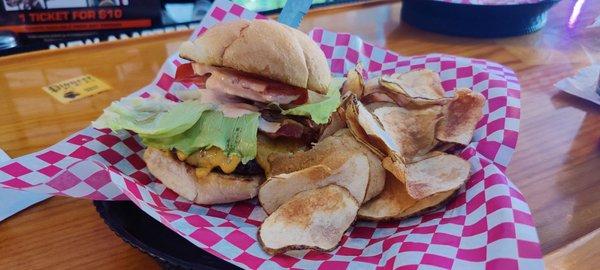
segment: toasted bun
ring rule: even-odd
[[[189,200],[199,204],[211,204],[228,203],[252,198],[256,196],[258,192],[258,187],[262,177],[256,176],[245,177],[237,175],[228,175],[212,172],[203,178],[197,178],[194,169],[186,164],[174,158],[172,154],[152,147],[148,147],[145,152],[143,158],[150,172],[166,186],[181,196]]]
[[[193,42],[184,42],[180,49],[180,56],[189,60],[209,65],[222,66],[261,76],[290,85],[305,88],[323,94],[327,93],[327,87],[331,79],[329,68],[325,56],[318,46],[307,35],[300,31],[271,20],[240,20],[217,25],[209,29]]]

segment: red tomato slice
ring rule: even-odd
[[[210,74],[205,75],[201,75],[195,74],[194,70],[192,66],[192,63],[187,63],[185,64],[181,64],[181,65],[177,67],[175,78],[175,81],[185,83],[193,83],[197,85],[198,87],[203,88],[205,87],[205,83],[208,78]]]

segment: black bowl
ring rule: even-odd
[[[239,268],[212,255],[191,243],[142,211],[133,203],[129,201],[93,201],[97,211],[111,229],[126,242],[154,258],[166,269],[203,269],[210,270],[233,269],[239,269]]]
[[[443,34],[461,36],[489,38],[514,36],[528,34],[537,31],[545,25],[547,18],[547,10],[561,0],[546,0],[530,4],[496,5],[478,5],[442,2],[433,0],[404,0],[401,15],[401,19],[408,24],[421,29]]]

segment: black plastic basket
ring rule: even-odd
[[[191,243],[142,211],[130,201],[93,201],[97,211],[111,230],[118,236],[131,245],[156,259],[164,269],[203,269],[210,270],[239,269],[239,268],[212,255]]]

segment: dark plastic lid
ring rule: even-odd
[[[451,35],[488,38],[514,36],[528,34],[537,31],[545,25],[547,18],[547,10],[561,0],[543,0],[536,3],[512,4],[498,4],[490,5],[455,3],[432,0],[404,0],[401,15],[401,19],[408,24],[424,30]]]

